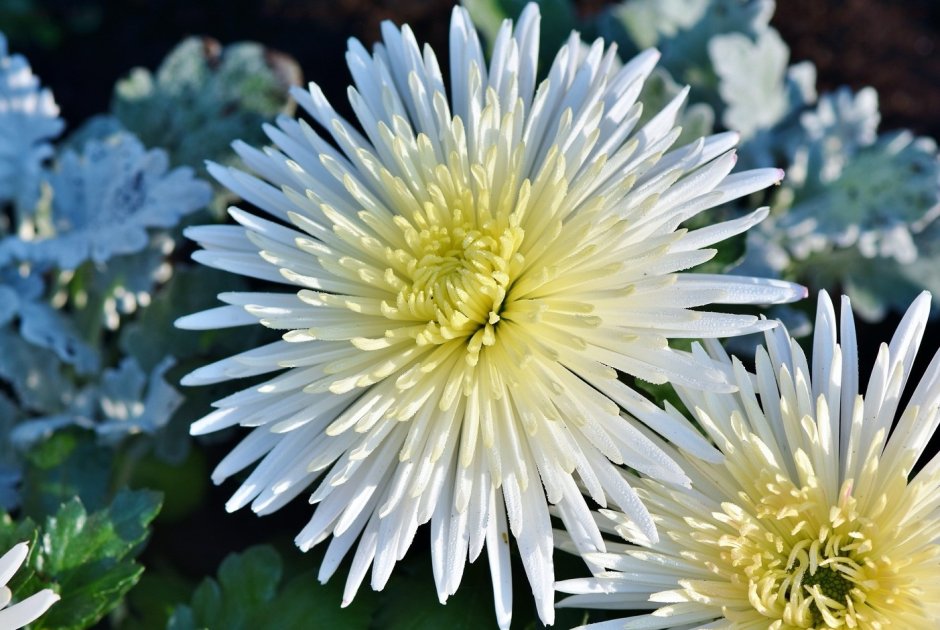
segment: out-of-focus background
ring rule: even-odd
[[[348,75],[343,58],[349,35],[368,44],[377,40],[382,20],[410,23],[421,41],[427,41],[437,50],[446,50],[447,24],[453,1],[441,0],[0,0],[0,28],[8,35],[12,47],[29,58],[36,73],[55,89],[56,98],[70,126],[107,109],[114,81],[135,66],[153,68],[184,35],[208,35],[224,43],[250,39],[293,55],[299,62],[307,79],[317,81],[334,103],[342,102]],[[883,129],[906,127],[920,134],[940,138],[940,1],[933,0],[786,0],[778,2],[772,22],[791,48],[791,62],[810,60],[817,66],[820,93],[845,85],[855,89],[872,85],[879,93]],[[579,10],[585,17],[604,8],[603,0],[578,1]]]

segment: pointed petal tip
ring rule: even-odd
[[[195,233],[193,228],[197,226],[190,226],[183,229],[183,236],[189,240],[195,241],[197,240],[194,235]]]
[[[540,8],[538,2],[528,2],[525,6],[520,14],[519,23],[521,23],[527,19],[533,19],[529,16],[540,17]]]
[[[770,296],[766,296],[773,298],[767,300],[765,304],[782,304],[791,303],[805,299],[809,296],[809,291],[807,287],[803,285],[787,281],[768,279],[755,279],[767,286],[776,289],[776,295]]]
[[[645,66],[655,66],[661,58],[662,54],[657,48],[653,47],[644,50],[636,55],[635,60],[642,60],[642,64]]]
[[[716,448],[712,448],[711,450],[702,452],[703,453],[695,455],[699,458],[711,464],[722,464],[725,460],[724,454]]]
[[[769,216],[770,210],[770,206],[763,206],[756,209],[752,214],[755,218],[755,222],[761,222]]]
[[[185,330],[196,330],[192,328],[190,323],[193,319],[193,314],[178,317],[173,323],[173,327],[178,329]]]
[[[22,556],[24,559],[28,553],[29,548],[28,541],[21,541],[13,546],[9,551],[17,551],[13,556],[18,557]]]
[[[217,170],[223,170],[228,168],[212,160],[208,159],[204,161],[207,170],[211,173]]]
[[[180,378],[179,384],[186,387],[197,386],[201,384],[198,378],[194,376],[194,373],[190,373]],[[196,435],[195,432],[191,434]]]
[[[833,304],[830,296],[828,292],[824,289],[817,291],[817,304],[821,306],[824,305],[828,305],[829,309],[833,309]],[[844,306],[846,304],[847,296],[843,295],[841,304]]]

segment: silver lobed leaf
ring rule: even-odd
[[[0,203],[13,202],[19,214],[29,213],[39,198],[40,178],[42,163],[52,155],[52,148],[49,141],[60,134],[64,125],[51,92],[41,87],[39,80],[33,73],[27,60],[20,55],[10,55],[5,36],[0,32]]]
[[[74,269],[87,260],[100,264],[115,256],[140,252],[147,247],[149,240],[148,228],[169,228],[175,226],[182,217],[206,205],[211,197],[211,190],[208,184],[194,177],[191,169],[183,167],[169,170],[167,154],[159,149],[148,150],[131,134],[119,133],[102,140],[89,140],[81,154],[66,150],[59,159],[56,170],[50,175],[53,197],[50,233],[37,235],[32,239],[19,238],[14,254],[22,260],[53,264],[63,269]]]

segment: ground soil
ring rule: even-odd
[[[368,43],[377,40],[382,19],[410,23],[420,40],[428,41],[438,50],[446,50],[447,20],[453,2],[449,0],[149,0],[92,0],[78,4],[70,0],[34,0],[35,11],[60,28],[57,42],[43,46],[16,37],[15,25],[4,25],[0,7],[0,26],[13,40],[14,49],[26,53],[45,84],[52,86],[66,118],[72,125],[107,108],[114,80],[135,66],[153,67],[180,38],[188,34],[210,35],[224,43],[252,38],[297,57],[308,78],[319,81],[328,95],[341,102],[348,78],[343,59],[346,37],[355,36]],[[884,129],[908,127],[922,134],[940,137],[940,3],[935,0],[780,0],[773,22],[791,47],[791,61],[812,60],[818,68],[821,91],[845,85],[856,89],[871,84],[880,94]],[[584,15],[600,9],[605,0],[581,0],[578,7]]]
[[[902,2],[887,0],[780,0],[773,22],[791,48],[791,61],[808,60],[815,62],[819,75],[819,90],[830,90],[844,84],[856,89],[870,84],[879,91],[883,130],[905,127],[936,138],[940,136],[940,3],[935,0],[909,0]]]

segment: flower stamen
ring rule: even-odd
[[[466,339],[466,362],[473,367],[478,363],[481,350],[496,343],[496,331],[510,285],[518,276],[525,260],[519,250],[525,233],[521,227],[487,217],[481,223],[473,213],[462,211],[459,206],[449,213],[429,210],[417,220],[420,230],[405,220],[397,222],[411,251],[401,249],[389,252],[390,261],[403,262],[406,271],[394,306],[383,302],[383,313],[391,319],[408,319],[425,320],[425,325],[413,334],[418,345],[439,345],[455,339]]]

